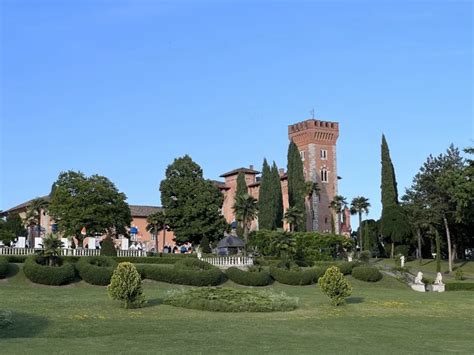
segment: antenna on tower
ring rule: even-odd
[[[310,112],[310,113],[312,117],[313,120],[315,117],[315,111],[313,107],[311,111]]]

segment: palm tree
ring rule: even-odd
[[[359,196],[352,199],[350,211],[352,215],[358,214],[359,220],[359,237],[360,251],[363,251],[362,229],[362,213],[368,214],[370,205],[369,200],[369,199],[362,196]]]
[[[43,249],[41,253],[48,261],[48,266],[55,266],[58,258],[61,254],[61,248],[64,246],[61,240],[52,234],[46,236],[43,240],[42,247]]]
[[[233,209],[237,221],[240,222],[243,229],[245,244],[247,245],[248,234],[252,221],[257,217],[258,213],[258,204],[256,199],[246,193],[241,195],[236,196],[235,203]]]
[[[160,211],[149,215],[147,218],[148,225],[146,226],[146,230],[151,233],[152,233],[155,239],[156,247],[156,252],[158,253],[159,244],[158,241],[158,234],[163,230],[163,249],[164,251],[166,232],[168,229],[168,222],[167,217],[164,211]]]
[[[49,204],[49,202],[43,198],[34,198],[29,204],[26,213],[25,219],[28,225],[29,231],[29,247],[31,248],[34,244],[34,238],[35,236],[33,232],[35,226],[36,226],[37,234],[38,238],[40,236],[41,222],[41,215],[42,211],[46,210]]]
[[[275,238],[273,238],[270,244],[272,251],[280,257],[282,254],[287,260],[292,260],[296,252],[296,243],[295,238],[291,236],[292,235],[288,233],[284,233],[279,235]]]
[[[336,213],[338,218],[338,222],[337,226],[338,226],[337,230],[339,233],[339,235],[342,235],[341,230],[342,217],[342,213],[347,204],[346,198],[340,195],[336,195],[331,202],[329,207]]]
[[[291,230],[289,231],[294,232],[295,228],[296,224],[297,225],[303,220],[304,216],[303,212],[299,209],[297,207],[293,206],[288,208],[284,216],[284,218],[289,225]]]

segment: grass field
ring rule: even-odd
[[[144,290],[150,302],[146,308],[135,310],[123,310],[108,298],[105,287],[91,286],[81,282],[61,287],[40,286],[30,283],[23,274],[20,266],[16,266],[16,275],[0,281],[0,309],[14,311],[14,324],[9,328],[0,330],[0,354],[33,353],[93,354],[102,353],[129,354],[162,353],[238,353],[242,354],[281,353],[445,353],[450,352],[473,353],[474,293],[466,291],[439,293],[416,293],[395,279],[385,276],[378,284],[369,284],[349,278],[354,290],[346,306],[333,308],[317,286],[286,286],[276,283],[269,287],[299,298],[299,308],[295,311],[279,313],[215,313],[175,308],[160,304],[167,290],[182,287],[149,281],[144,281]],[[225,286],[239,287],[229,281]]]

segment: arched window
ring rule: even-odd
[[[326,168],[323,168],[321,171],[321,180],[323,183],[327,183],[328,181],[328,172]]]

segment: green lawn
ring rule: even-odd
[[[144,282],[144,290],[150,302],[148,307],[136,310],[123,310],[108,298],[105,287],[91,286],[83,282],[61,287],[35,285],[26,280],[20,269],[16,275],[0,282],[0,309],[13,310],[15,323],[10,329],[0,331],[0,354],[29,353],[53,353],[76,354],[117,353],[121,354],[154,353],[256,353],[420,353],[445,352],[473,353],[474,293],[465,291],[442,293],[416,293],[395,279],[386,276],[378,284],[369,284],[349,278],[354,290],[345,307],[333,308],[316,285],[303,287],[275,284],[269,287],[299,298],[299,307],[296,311],[281,313],[215,313],[176,308],[159,304],[167,290],[182,287],[148,281]],[[239,287],[229,281],[225,286]]]

